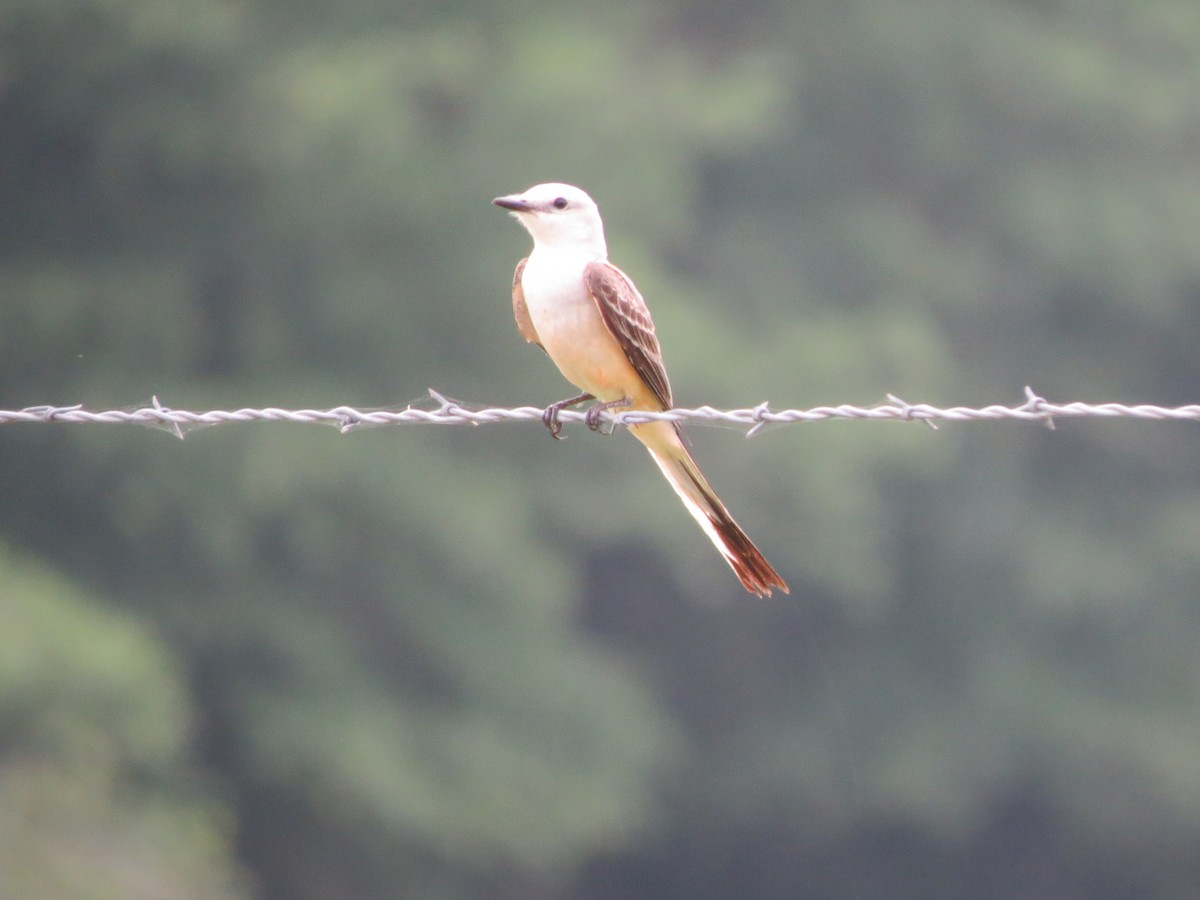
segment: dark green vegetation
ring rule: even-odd
[[[794,591],[767,603],[747,597],[629,436],[597,437],[574,425],[558,445],[537,425],[384,428],[343,436],[310,426],[230,425],[176,439],[136,427],[6,425],[0,440],[0,896],[48,898],[346,900],[377,898],[1040,898],[1194,897],[1200,889],[1200,433],[1195,424],[1083,421],[1039,425],[834,423],[776,428],[746,443],[735,430],[691,429],[706,474]],[[1200,7],[1190,0],[1133,3],[901,0],[521,4],[193,0],[9,0],[0,7],[0,408],[77,403],[108,409],[159,398],[173,407],[395,405],[434,389],[479,405],[544,404],[573,392],[512,326],[507,283],[528,239],[488,201],[546,179],[580,183],[602,205],[614,260],[634,276],[654,310],[678,401],[687,406],[870,404],[890,393],[939,405],[1020,402],[1026,383],[1053,400],[1200,401]]]

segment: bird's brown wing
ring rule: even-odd
[[[544,350],[543,346],[529,315],[524,296],[522,284],[522,276],[528,257],[520,261],[516,268],[512,284],[512,298],[514,315],[517,327],[521,335],[527,342],[535,344]]]
[[[664,410],[673,407],[672,395],[659,344],[648,308],[634,284],[621,270],[607,262],[593,261],[584,268],[585,283],[608,328],[620,345],[626,358],[661,404]]]

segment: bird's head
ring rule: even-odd
[[[535,245],[563,249],[586,251],[602,259],[606,254],[603,226],[597,206],[588,194],[576,187],[561,183],[545,183],[534,186],[522,193],[495,198],[492,203],[510,211],[533,237]]]

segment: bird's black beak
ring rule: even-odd
[[[496,206],[507,209],[514,212],[524,212],[529,211],[533,208],[530,203],[522,197],[514,195],[495,198],[492,202]]]

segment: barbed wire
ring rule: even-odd
[[[364,428],[408,424],[460,424],[479,425],[510,421],[541,421],[544,411],[541,407],[473,408],[430,389],[431,409],[410,404],[402,408],[361,409],[348,406],[318,409],[249,408],[198,412],[168,408],[153,398],[148,405],[133,408],[95,411],[79,406],[32,406],[19,410],[0,410],[0,425],[22,423],[134,424],[167,430],[182,439],[186,432],[197,428],[240,422],[264,421],[335,426],[344,433]],[[991,405],[980,408],[962,407],[939,408],[925,403],[911,404],[890,393],[885,403],[864,407],[846,404],[805,409],[771,410],[766,402],[751,408],[721,410],[708,406],[661,411],[607,411],[600,416],[610,428],[659,421],[681,422],[692,419],[747,427],[747,438],[769,425],[849,419],[920,421],[936,429],[936,420],[956,421],[1001,420],[1038,421],[1053,429],[1055,419],[1087,417],[1157,420],[1200,420],[1200,403],[1169,408],[1148,404],[1050,402],[1026,386],[1024,403],[1016,406]],[[586,411],[563,410],[558,417],[565,423],[585,421]]]

